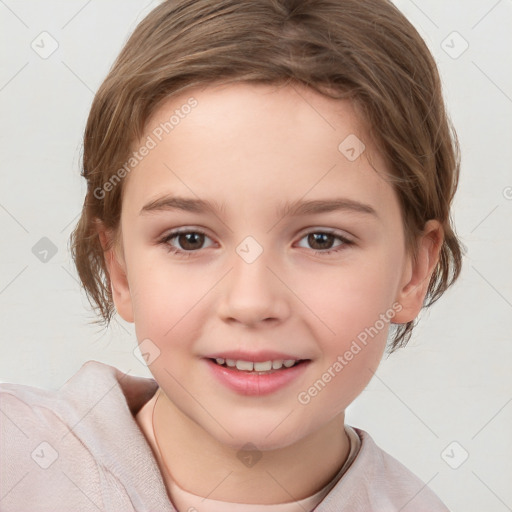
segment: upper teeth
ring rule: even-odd
[[[271,360],[263,362],[255,362],[240,360],[236,360],[220,358],[216,358],[216,362],[221,365],[225,363],[228,367],[235,367],[239,370],[252,371],[268,371],[272,369],[277,370],[284,366],[288,368],[294,365],[298,361],[293,359],[287,360]]]

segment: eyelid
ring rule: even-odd
[[[300,231],[298,235],[301,240],[305,236],[312,233],[323,233],[335,236],[337,236],[350,242],[355,242],[357,237],[345,231],[333,228],[326,228],[318,226],[313,226]]]
[[[213,241],[213,237],[209,235],[205,229],[198,227],[190,227],[186,226],[178,228],[171,229],[161,236],[159,238],[160,241],[165,240],[169,240],[178,236],[182,234],[194,233],[203,235]],[[188,251],[191,252],[193,251]]]

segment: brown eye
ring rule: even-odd
[[[185,250],[195,250],[200,249],[204,242],[205,235],[201,233],[192,232],[188,233],[183,233],[176,236],[180,247]]]
[[[334,235],[326,233],[310,233],[308,236],[308,242],[312,248],[316,250],[320,250],[331,249],[333,245],[334,239],[336,238]]]
[[[188,231],[182,230],[180,231],[174,231],[168,234],[162,239],[160,241],[169,252],[179,255],[191,255],[195,253],[199,253],[205,244],[206,239],[211,241],[209,245],[213,245],[210,238],[204,233],[200,231]]]
[[[320,255],[324,254],[325,255],[346,249],[348,246],[353,245],[353,242],[340,234],[321,231],[315,231],[304,235],[299,243],[299,246],[304,247],[306,246],[300,244],[304,239],[307,243],[307,248],[311,249],[315,253]]]

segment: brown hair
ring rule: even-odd
[[[392,181],[400,201],[408,247],[414,249],[414,241],[430,219],[439,219],[445,232],[439,261],[431,277],[424,306],[434,303],[459,276],[462,262],[462,247],[453,230],[450,215],[450,205],[458,183],[460,160],[457,138],[445,110],[437,67],[425,43],[410,22],[387,0],[168,0],[156,7],[135,29],[94,98],[84,135],[83,172],[88,187],[80,220],[71,236],[72,255],[89,300],[106,324],[110,322],[114,308],[104,254],[97,232],[98,219],[108,229],[118,233],[122,201],[123,181],[106,193],[104,186],[127,161],[135,143],[142,137],[147,121],[165,98],[191,87],[211,84],[248,81],[266,84],[291,83],[304,84],[331,98],[347,98],[353,101],[369,129],[369,134],[379,147],[393,172]],[[407,343],[414,327],[415,321],[395,326],[391,351]]]

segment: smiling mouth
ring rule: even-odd
[[[254,374],[269,374],[289,369],[304,363],[309,360],[270,360],[262,362],[256,362],[248,361],[219,358],[209,359],[217,365],[236,372],[242,372]]]

